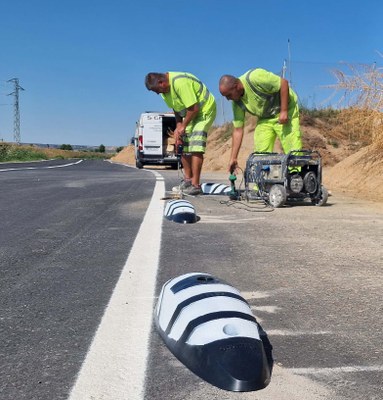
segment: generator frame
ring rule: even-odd
[[[310,199],[313,205],[322,206],[327,203],[328,193],[326,189],[322,184],[322,160],[319,152],[314,150],[293,150],[287,154],[254,152],[250,154],[247,160],[244,175],[245,189],[244,193],[247,201],[256,200],[261,200],[265,201],[275,208],[281,207],[287,202],[298,202],[306,199]]]

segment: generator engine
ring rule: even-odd
[[[282,207],[287,201],[295,202],[310,199],[314,205],[323,206],[327,201],[328,193],[322,184],[322,170],[321,157],[318,151],[306,150],[296,150],[287,154],[271,153],[251,153],[248,158],[244,175],[245,185],[245,196],[248,201],[257,200],[264,200],[270,204],[274,208]]]

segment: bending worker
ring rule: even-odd
[[[220,93],[229,100],[232,100],[234,130],[232,136],[232,148],[229,169],[231,173],[238,167],[237,158],[242,142],[244,130],[245,112],[255,115],[258,119],[254,134],[254,151],[261,152],[273,152],[275,142],[277,135],[280,140],[284,152],[288,153],[292,150],[300,150],[302,146],[300,129],[298,99],[294,91],[290,88],[287,80],[261,68],[250,70],[238,78],[230,75],[222,75],[219,84]]]
[[[200,179],[207,139],[207,134],[215,119],[216,115],[216,105],[214,96],[210,93],[205,85],[196,77],[190,73],[182,72],[168,72],[166,73],[150,73],[146,75],[145,82],[147,89],[161,95],[167,105],[174,110],[176,121],[175,137],[176,145],[183,142],[183,152],[181,158],[184,171],[184,179],[179,187],[182,192],[191,195],[197,195],[202,193]]]

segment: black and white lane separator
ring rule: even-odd
[[[164,212],[164,216],[169,220],[174,222],[183,223],[195,223],[198,219],[195,208],[189,201],[181,199],[172,200],[167,203]]]
[[[269,384],[271,378],[272,364],[271,345],[266,334],[255,319],[247,302],[240,294],[238,290],[221,280],[211,275],[204,273],[189,273],[173,279],[165,283],[160,294],[155,313],[155,322],[160,335],[171,352],[193,372],[206,381],[219,388],[232,391],[251,391],[263,389]]]

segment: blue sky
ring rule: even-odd
[[[341,62],[383,65],[382,29],[383,1],[371,0],[367,2],[323,0],[319,2],[302,1],[208,0],[131,1],[127,0],[0,0],[0,140],[13,141],[13,97],[6,95],[14,90],[8,79],[18,78],[25,91],[20,92],[21,141],[58,144],[125,145],[134,133],[135,123],[140,113],[147,110],[167,111],[165,105],[159,96],[146,90],[143,82],[147,72],[185,71],[193,73],[199,77],[216,97],[218,106],[217,124],[231,120],[231,106],[218,93],[218,80],[222,74],[241,75],[250,68],[261,67],[280,74],[285,59],[290,67],[286,74],[302,103],[309,107],[334,105],[334,100],[326,102],[333,92],[323,86],[336,83],[330,70],[343,67]]]

